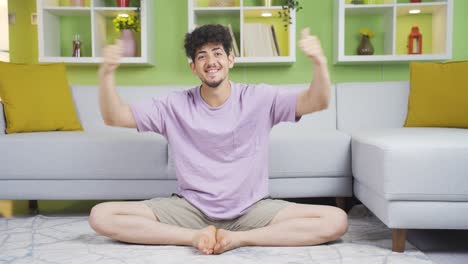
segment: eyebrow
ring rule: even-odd
[[[198,55],[202,53],[207,53],[207,51],[203,50],[199,51],[195,54]],[[221,48],[220,47],[216,47],[212,49],[210,50],[212,51],[221,50]]]

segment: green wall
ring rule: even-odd
[[[9,13],[16,13],[16,24],[10,25],[9,28],[10,61],[20,63],[37,63],[38,59],[37,30],[37,26],[31,24],[31,14],[36,12],[36,0],[8,0],[8,8]]]
[[[182,46],[183,37],[187,29],[187,0],[155,0],[154,12],[155,16],[154,28],[156,39],[155,43],[156,67],[143,67],[125,66],[118,69],[117,80],[118,85],[134,85],[195,84],[199,81],[189,70]],[[304,0],[300,3],[304,9],[297,13],[297,38],[302,27],[310,27],[312,32],[320,38],[326,55],[329,59],[331,75],[333,82],[368,81],[407,80],[409,76],[408,63],[392,64],[350,65],[333,65],[332,61],[333,31],[333,0]],[[308,60],[303,56],[301,51],[297,49],[297,62],[289,66],[236,66],[231,73],[231,79],[238,82],[297,83],[309,82],[311,78],[311,66]],[[17,24],[10,26],[11,54],[13,62],[37,62],[37,37],[36,26],[31,26],[29,13],[35,10],[35,0],[9,0],[9,6],[10,12],[17,12]],[[468,40],[466,29],[468,19],[465,15],[468,11],[468,0],[454,0],[453,60],[468,60],[468,50],[464,45]],[[97,66],[68,66],[68,73],[70,84],[85,84],[90,85],[97,84]]]

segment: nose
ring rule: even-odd
[[[210,65],[215,64],[216,60],[215,56],[214,56],[210,54],[210,55],[207,56],[207,64]]]

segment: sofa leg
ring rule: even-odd
[[[29,214],[38,214],[39,212],[38,205],[38,201],[36,200],[29,200],[29,207],[28,205],[29,210]]]
[[[346,197],[336,197],[335,200],[336,205],[339,209],[340,208],[346,212],[348,211],[348,205],[349,199]]]
[[[406,233],[406,229],[392,229],[392,249],[394,252],[398,252],[401,253],[405,251]]]

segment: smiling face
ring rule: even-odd
[[[214,88],[218,88],[222,83],[228,83],[229,69],[233,67],[234,63],[233,55],[227,55],[224,49],[222,44],[208,43],[197,49],[194,57],[194,61],[190,65],[193,73],[199,77],[203,84],[209,87]]]

